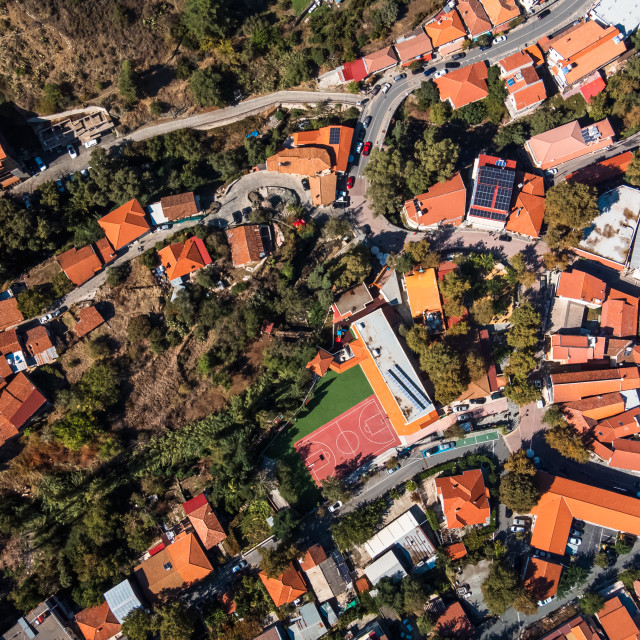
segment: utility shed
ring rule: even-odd
[[[365,569],[365,573],[371,583],[375,586],[378,582],[384,578],[389,578],[394,581],[399,581],[408,575],[401,563],[394,549],[392,549],[376,560]]]

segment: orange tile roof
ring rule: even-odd
[[[420,316],[424,313],[433,312],[440,312],[442,315],[442,308],[436,274],[436,270],[432,268],[422,270],[416,269],[414,271],[404,275],[404,282],[409,301],[411,313],[414,318]]]
[[[543,170],[594,152],[609,146],[614,136],[614,132],[607,118],[591,126],[596,127],[600,135],[598,141],[588,144],[584,141],[581,128],[577,120],[531,137],[525,144],[535,164]]]
[[[18,324],[24,320],[23,315],[18,308],[16,297],[11,297],[1,300],[0,301],[0,331],[1,331],[10,327]]]
[[[520,11],[514,0],[482,0],[482,3],[486,12],[494,27],[500,26],[514,19],[520,15]]]
[[[536,601],[543,601],[556,595],[562,571],[562,565],[554,563],[535,557],[531,557],[528,561],[524,579],[526,588]]]
[[[508,75],[525,67],[533,65],[533,59],[526,51],[519,51],[499,61],[498,64],[501,68],[502,75]]]
[[[524,50],[532,59],[534,63],[534,66],[538,66],[543,65],[545,61],[544,56],[538,44],[534,44],[524,49]]]
[[[22,351],[22,347],[18,338],[16,328],[10,329],[0,332],[0,354],[5,355],[20,351]]]
[[[363,575],[363,577],[358,579],[355,583],[356,588],[359,593],[363,593],[371,589],[371,585],[367,577]]]
[[[397,41],[394,46],[401,63],[409,62],[422,56],[432,51],[433,47],[429,38],[422,28],[418,28],[412,33]]]
[[[47,402],[45,398],[23,372],[19,372],[0,393],[0,447],[10,437],[17,434],[19,429],[27,423]]]
[[[163,215],[169,220],[172,221],[195,216],[199,213],[193,191],[165,197],[160,200]]]
[[[169,281],[183,277],[200,269],[212,263],[212,261],[202,239],[193,236],[189,238],[183,243],[177,243],[166,247],[158,252],[161,263],[165,268],[167,277]]]
[[[332,165],[330,153],[327,149],[314,147],[298,147],[291,149],[284,149],[266,159],[267,170],[282,173],[311,176],[331,170]]]
[[[616,391],[625,391],[640,388],[640,379],[637,366],[612,369],[592,370],[567,373],[558,373],[550,375],[554,403],[569,402],[593,395],[599,395]]]
[[[455,109],[459,108],[488,96],[487,83],[487,68],[485,62],[481,61],[454,70],[443,76],[434,80],[438,87],[440,95],[442,101],[449,100]]]
[[[73,248],[57,256],[56,260],[71,282],[77,285],[81,285],[95,275],[102,267],[102,261],[92,245],[90,244],[78,250]]]
[[[599,421],[594,428],[594,435],[601,443],[611,443],[615,440],[640,433],[640,424],[636,418],[640,413],[640,406],[628,411],[615,415],[603,420]]]
[[[327,560],[327,556],[323,548],[320,544],[315,544],[309,548],[299,563],[302,570],[306,572]]]
[[[633,160],[633,154],[630,150],[599,162],[589,165],[566,176],[566,180],[570,182],[580,182],[588,184],[595,184],[618,176],[627,171]]]
[[[40,365],[52,362],[58,357],[45,326],[39,325],[26,332],[25,339],[25,345],[27,353],[36,359],[37,364]]]
[[[638,312],[639,302],[638,298],[624,293],[612,288],[602,306],[602,311],[600,324],[601,330],[605,335],[620,337],[635,337],[638,333]]]
[[[622,395],[618,392],[613,392],[591,397],[590,397],[567,403],[565,407],[569,409],[578,411],[586,418],[597,420],[602,420],[621,413],[625,410],[625,401]]]
[[[516,111],[520,111],[534,106],[545,100],[547,96],[543,81],[538,77],[534,69],[532,68],[529,70],[534,74],[536,74],[536,79],[529,84],[512,92],[512,98],[515,104]]]
[[[275,605],[279,607],[287,603],[291,603],[307,591],[302,575],[291,562],[287,569],[277,578],[269,578],[264,571],[259,572],[259,576]]]
[[[346,371],[361,363],[361,361],[369,355],[366,347],[360,338],[357,339],[350,342],[348,346],[352,352],[354,357],[340,363],[339,363],[334,360],[330,365],[330,369],[337,373],[341,373]]]
[[[146,220],[144,211],[137,200],[133,199],[98,220],[98,223],[102,228],[110,244],[116,251],[143,235],[149,230],[149,226]]]
[[[569,86],[623,54],[626,50],[626,45],[618,29],[612,26],[603,27],[595,21],[590,20],[580,24],[549,42],[549,48],[555,50],[562,58],[561,67],[570,67],[570,71],[564,75]]]
[[[404,207],[407,217],[418,225],[450,224],[459,225],[464,218],[466,207],[466,188],[459,172],[444,182],[438,182],[426,192],[406,201]]]
[[[346,126],[327,126],[317,130],[307,131],[299,131],[293,133],[293,143],[296,149],[304,149],[306,145],[314,145],[306,148],[311,149],[319,147],[327,151],[329,155],[330,167],[333,171],[346,172],[348,164],[348,160],[350,152],[354,129]],[[332,132],[339,131],[339,142],[331,144]]]
[[[537,640],[602,640],[599,632],[592,626],[590,622],[586,620],[580,615],[566,622],[562,625]]]
[[[323,349],[320,349],[316,355],[311,361],[307,363],[306,368],[310,370],[315,374],[322,378],[326,374],[330,367],[330,366],[334,359],[332,355]]]
[[[363,56],[367,71],[369,75],[387,68],[398,63],[398,60],[393,47],[389,46],[367,55]]]
[[[84,609],[75,615],[75,619],[79,629],[86,640],[108,640],[117,634],[121,632],[121,626],[115,616],[110,609],[106,601],[99,605],[91,608]]]
[[[437,478],[435,481],[437,494],[442,497],[443,509],[449,530],[472,525],[485,524],[490,517],[489,492],[484,482],[482,470],[465,470],[461,475]]]
[[[117,254],[111,246],[106,238],[101,238],[95,243],[95,247],[102,261],[103,265],[109,264],[111,262],[115,259]]]
[[[82,309],[78,312],[79,321],[74,325],[74,331],[78,337],[82,337],[102,324],[105,320],[94,306],[90,306]]]
[[[640,640],[640,628],[631,615],[618,596],[615,596],[606,601],[604,607],[597,614],[597,618],[605,632],[608,640]]]
[[[610,467],[636,472],[640,471],[640,442],[633,440],[619,439],[612,442],[613,450],[609,458],[608,463]]]
[[[453,637],[460,639],[474,638],[475,632],[475,628],[470,621],[465,612],[460,602],[455,602],[447,607],[444,613],[438,619],[434,627],[434,631],[442,636]]]
[[[561,361],[564,364],[582,364],[594,359],[604,359],[606,339],[601,337],[593,338],[586,336],[579,336],[560,334],[553,334],[551,337],[551,349],[549,355],[549,360]]]
[[[460,0],[457,5],[457,9],[468,31],[471,38],[475,38],[490,31],[492,26],[483,6],[479,0]]]
[[[435,48],[462,38],[466,37],[466,31],[459,15],[455,9],[450,12],[439,14],[436,20],[425,25],[425,29]]]
[[[259,261],[264,257],[265,251],[260,232],[259,225],[243,225],[230,229],[226,229],[226,235],[231,248],[233,267],[241,267]]]
[[[309,176],[309,185],[313,204],[316,206],[327,206],[334,202],[336,197],[337,183],[337,174],[331,173],[332,174],[317,176]]]
[[[600,304],[606,299],[606,285],[603,281],[596,277],[574,268],[572,271],[561,272],[555,296],[579,300],[592,304]]]
[[[182,505],[185,512],[205,549],[208,550],[218,545],[227,538],[225,531],[206,498],[205,493],[200,495],[186,502]]]
[[[544,181],[543,177],[528,173],[516,175],[515,201],[505,227],[508,231],[535,238],[539,237],[544,217],[545,203]],[[518,186],[522,184],[522,189]]]
[[[536,472],[536,482],[541,494],[538,504],[531,510],[531,514],[536,516],[531,542],[532,547],[560,555],[564,555],[572,523],[573,517],[600,526],[640,536],[640,500],[635,498],[555,476],[542,472]]]
[[[467,555],[467,551],[465,546],[463,542],[458,542],[445,547],[445,551],[447,555],[450,559],[454,561],[462,558]]]
[[[135,575],[146,596],[152,601],[165,598],[174,591],[189,585],[208,576],[213,570],[201,546],[193,533],[178,534],[174,542],[146,560],[135,568]]]

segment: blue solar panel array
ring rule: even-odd
[[[470,208],[469,215],[477,217],[499,221],[506,221],[508,215],[495,212],[487,211],[482,210],[474,208]]]
[[[398,365],[394,365],[388,370],[384,372],[385,377],[392,386],[399,390],[402,395],[409,401],[412,406],[420,411],[426,410],[430,404],[429,400],[425,395],[403,372]]]
[[[484,166],[479,168],[473,198],[472,205],[476,207],[481,207],[503,211],[508,211],[510,206],[515,178],[515,171],[510,169],[500,168],[492,166]],[[494,219],[506,219],[506,217],[493,217],[489,215],[479,216]],[[500,160],[500,167],[506,166],[506,161]],[[477,212],[471,215],[479,215]]]
[[[339,144],[340,140],[341,129],[336,127],[332,127],[331,129],[330,127],[329,138],[329,143],[330,145]]]

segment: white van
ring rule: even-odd
[[[84,145],[87,149],[88,148],[95,146],[98,144],[99,140],[98,138],[87,141]]]

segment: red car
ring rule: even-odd
[[[349,176],[348,180],[346,185],[347,189],[351,189],[354,186],[355,178],[354,176]]]
[[[370,142],[366,142],[363,149],[362,154],[364,156],[368,156],[370,153],[372,147],[372,143]]]

